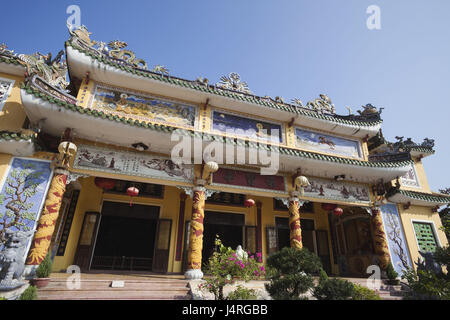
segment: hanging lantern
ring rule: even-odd
[[[126,192],[128,196],[130,196],[131,197],[130,202],[130,206],[132,206],[132,201],[133,197],[138,196],[139,192],[139,189],[133,186],[131,187],[129,187]]]
[[[245,207],[249,208],[254,206],[255,205],[255,201],[252,199],[246,199],[244,203]]]
[[[333,210],[333,214],[338,217],[342,215],[343,213],[343,209],[339,207],[337,207]]]
[[[114,188],[116,184],[116,180],[112,179],[97,177],[96,177],[94,181],[95,185],[100,188],[104,190],[110,190]]]
[[[321,206],[323,210],[328,211],[334,210],[337,206],[336,204],[326,203],[322,203]]]

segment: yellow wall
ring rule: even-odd
[[[438,238],[441,246],[445,246],[449,244],[444,232],[441,230],[442,224],[438,212],[432,212],[430,207],[411,206],[407,209],[403,209],[403,205],[398,205],[398,208],[405,233],[406,240],[409,250],[410,255],[413,261],[413,262],[417,262],[420,255],[418,246],[413,227],[413,220],[432,223],[434,224],[434,228]],[[413,263],[415,268],[417,266]]]
[[[7,74],[0,73],[0,77],[15,80],[14,85],[12,89],[9,97],[3,106],[2,110],[0,112],[0,130],[16,131],[22,128],[24,122],[26,117],[22,104],[20,94],[20,89],[19,84],[24,81],[23,77],[19,77]]]

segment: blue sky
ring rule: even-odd
[[[350,106],[354,112],[367,103],[383,108],[383,134],[393,142],[396,135],[408,137],[419,143],[426,137],[436,139],[436,154],[423,160],[431,188],[436,191],[441,188],[450,187],[448,168],[450,157],[448,128],[450,111],[449,93],[450,71],[450,0],[369,0],[347,0],[343,1],[325,0],[276,0],[183,1],[78,1],[10,1],[2,3],[0,24],[2,32],[0,40],[18,53],[49,52],[55,54],[63,47],[68,35],[65,25],[67,19],[66,8],[73,3],[81,7],[81,22],[88,27],[94,40],[107,41],[117,39],[126,41],[139,58],[145,59],[149,65],[161,64],[167,67],[172,75],[192,79],[202,76],[214,83],[231,72],[238,72],[256,95],[282,96],[287,100],[298,97],[304,102],[314,99],[321,93],[327,94],[332,100],[339,114],[348,114],[346,106]],[[369,5],[378,5],[381,10],[381,30],[370,30],[365,26],[368,15],[365,11]]]

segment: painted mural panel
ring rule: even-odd
[[[91,104],[91,108],[103,111],[113,115],[126,116],[137,120],[149,122],[154,122],[192,128],[196,125],[197,106],[195,106],[142,94],[115,88],[104,86],[97,86]]]
[[[367,186],[346,182],[316,178],[309,178],[310,186],[305,187],[304,192],[304,196],[309,197],[323,199],[336,200],[350,202],[370,203],[369,193],[369,189]]]
[[[212,130],[224,133],[229,133],[255,139],[269,140],[276,142],[283,142],[282,126],[279,124],[271,123],[253,119],[243,117],[214,110],[212,113]]]
[[[415,169],[413,165],[410,165],[410,169],[409,170],[405,175],[400,178],[401,180],[402,185],[410,187],[420,187],[420,186],[417,175]]]
[[[396,271],[400,276],[403,274],[403,270],[410,268],[412,268],[411,260],[409,254],[406,242],[397,207],[395,204],[387,203],[389,204],[382,205],[380,208],[382,215],[383,223],[390,253],[392,263]]]
[[[0,194],[0,250],[1,252],[5,239],[5,232],[7,229],[15,231],[29,231],[34,230],[44,202],[52,172],[50,165],[50,161],[42,161],[33,159],[17,158],[13,158],[10,169],[2,187]]]
[[[220,168],[217,172],[213,174],[213,185],[220,185],[237,186],[244,189],[255,189],[271,191],[278,192],[285,192],[286,188],[285,182],[285,178],[283,176],[269,175],[261,175],[258,173],[240,170],[236,170],[224,168]]]
[[[119,174],[139,176],[162,179],[189,182],[193,181],[193,165],[177,165],[171,160],[167,158],[145,154],[120,151],[85,145],[79,145],[77,153],[74,162],[74,168],[115,173]]]
[[[337,155],[355,158],[362,158],[362,154],[360,145],[359,141],[348,139],[338,137],[317,132],[306,130],[297,127],[295,131],[296,135],[296,146],[300,148],[315,151]]]

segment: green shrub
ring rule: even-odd
[[[256,300],[257,298],[257,294],[255,290],[246,288],[240,285],[239,284],[236,289],[228,294],[227,299],[228,300]]]
[[[391,262],[390,262],[387,267],[386,272],[387,276],[389,280],[394,280],[398,277],[398,273],[395,270]]]
[[[4,297],[0,297],[0,301],[4,301],[9,300]]]
[[[319,300],[348,300],[355,295],[355,291],[354,287],[352,283],[346,280],[335,278],[329,278],[321,277],[319,280],[319,284],[315,287],[313,292],[313,296]]]
[[[235,251],[229,247],[225,247],[217,236],[215,242],[217,249],[209,259],[206,268],[206,273],[210,276],[204,280],[206,281],[198,286],[200,290],[204,289],[214,294],[215,300],[224,300],[223,290],[225,285],[232,284],[238,279],[245,281],[256,279],[265,274],[265,268],[258,262],[261,257],[261,253],[257,253],[256,258],[252,255],[248,257],[248,253],[243,257],[239,257]]]
[[[353,300],[381,300],[381,297],[374,291],[364,286],[356,284],[354,284],[354,289]]]
[[[322,265],[318,257],[305,248],[301,249],[291,248],[286,247],[268,257],[266,264],[268,269],[267,273],[270,283],[264,285],[267,291],[274,300],[294,300],[303,299],[299,296],[305,293],[314,286],[313,275],[318,273],[322,269]]]
[[[52,271],[52,263],[51,259],[50,252],[49,252],[36,270],[36,274],[37,278],[48,278]]]
[[[31,285],[20,295],[19,300],[37,300],[37,288],[34,286]]]

